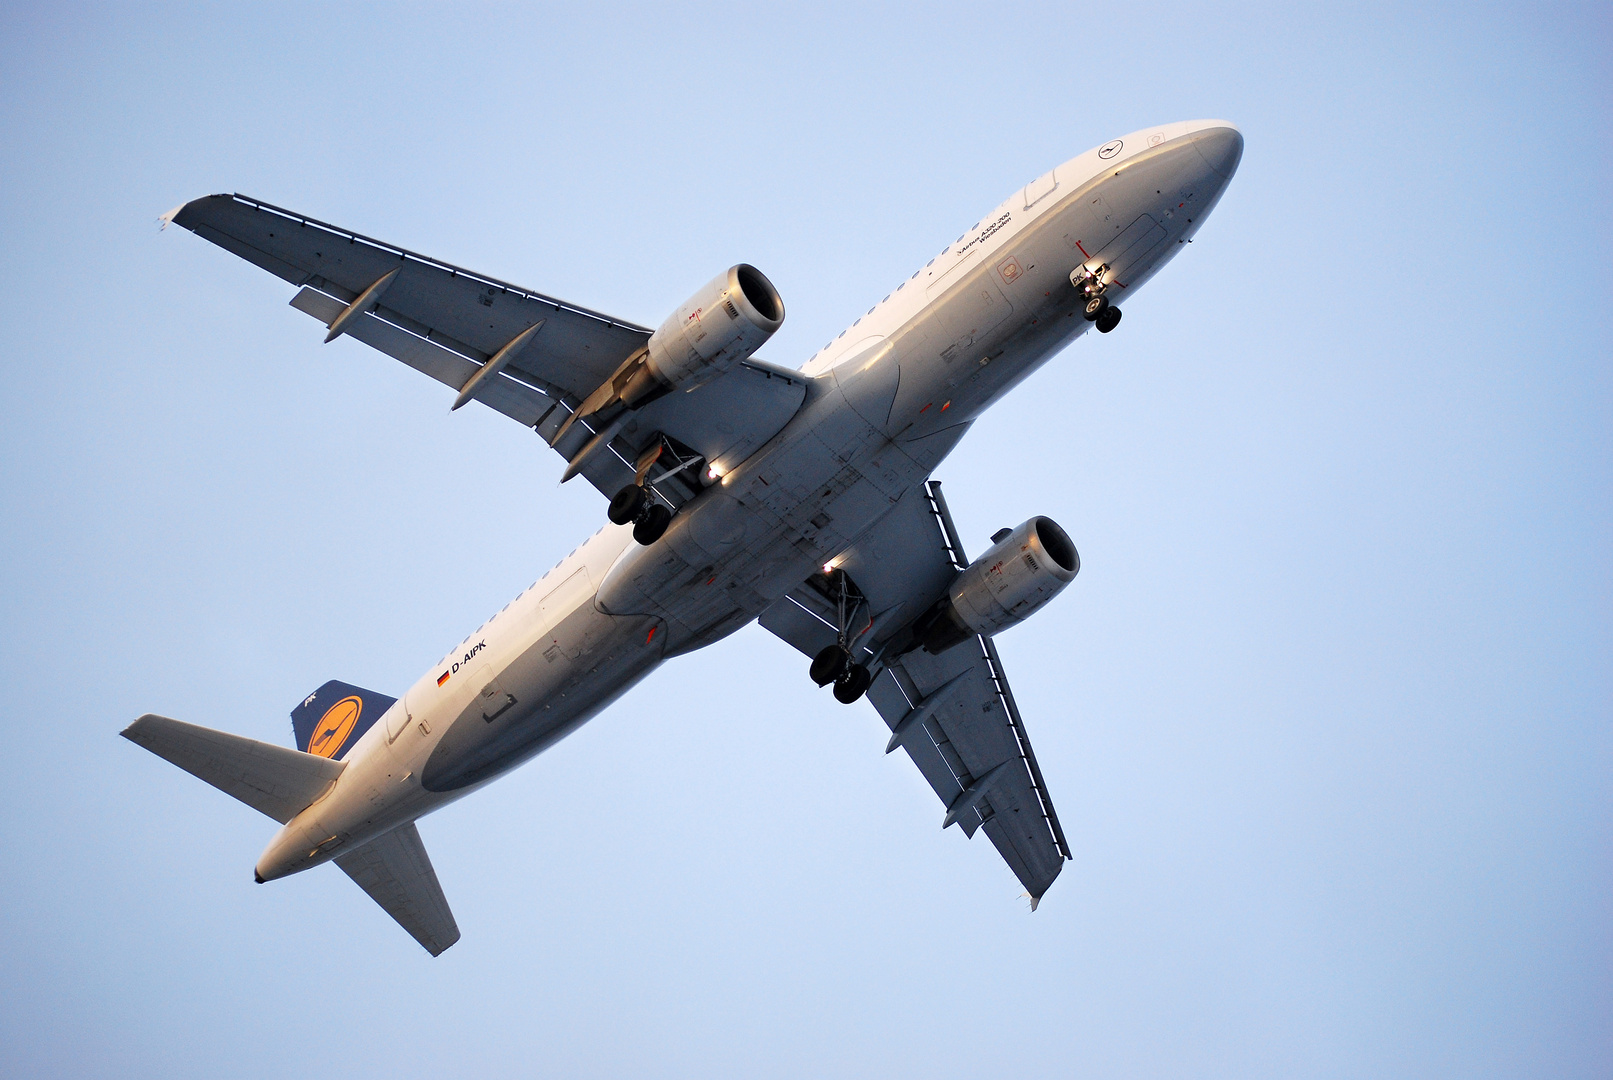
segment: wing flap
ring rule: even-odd
[[[409,822],[334,860],[337,865],[433,956],[439,955],[459,939],[460,933],[415,825]]]

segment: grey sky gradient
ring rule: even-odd
[[[1613,1073],[1613,283],[1609,205],[1613,37],[1607,5],[1372,6],[1301,15],[1289,6],[400,7],[7,5],[0,13],[0,570],[7,772],[0,799],[0,1075],[33,1077],[569,1076],[1605,1077]],[[193,196],[234,189],[651,326],[717,270],[749,260],[779,285],[790,317],[764,357],[795,366],[1022,183],[1083,150],[1148,123],[1231,118],[1248,139],[1240,173],[1195,243],[1126,307],[1119,332],[1079,342],[990,412],[938,472],[971,552],[995,529],[1046,512],[1071,532],[1084,568],[1069,591],[998,642],[1076,857],[1033,916],[989,843],[939,830],[943,810],[866,704],[845,709],[808,683],[803,659],[757,627],[665,668],[555,750],[420,827],[465,938],[434,962],[333,867],[258,888],[251,867],[274,825],[115,735],[145,710],[289,744],[289,709],[329,677],[394,694],[600,524],[605,505],[528,432],[348,339],[327,346],[280,281],[155,218]]]

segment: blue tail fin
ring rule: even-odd
[[[297,748],[302,752],[339,760],[359,738],[397,699],[339,681],[331,680],[309,695],[291,714]]]

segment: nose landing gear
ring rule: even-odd
[[[1109,267],[1105,264],[1093,270],[1083,264],[1071,273],[1071,283],[1085,299],[1082,309],[1083,318],[1094,323],[1099,332],[1107,334],[1117,326],[1122,318],[1120,308],[1111,305],[1106,295]]]

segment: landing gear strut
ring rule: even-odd
[[[830,576],[831,586],[836,596],[837,614],[837,641],[823,648],[813,659],[809,674],[818,686],[834,683],[834,697],[843,704],[851,704],[861,698],[873,681],[873,676],[867,666],[852,660],[850,624],[867,602],[851,583],[844,571],[836,570]]]

